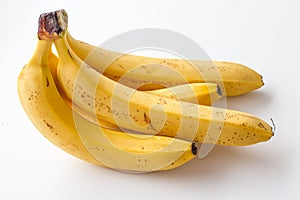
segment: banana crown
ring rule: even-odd
[[[63,36],[63,35],[67,29],[68,25],[68,16],[66,11],[62,9],[63,10],[59,10],[51,12],[41,14],[38,21],[38,38],[41,40],[54,40],[59,38]]]

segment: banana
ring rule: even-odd
[[[167,88],[144,91],[146,92],[155,95],[171,99],[179,100],[181,101],[200,104],[209,106],[213,104],[215,102],[222,97],[222,92],[219,86],[219,85],[212,83],[193,83],[189,84],[185,84],[171,87]],[[52,66],[51,71],[52,74],[55,79],[57,78],[56,70],[57,70],[58,59],[56,55],[54,55],[51,50],[49,53],[49,59],[48,61],[53,63],[49,66]],[[67,98],[66,101],[70,103],[71,106],[71,104]]]
[[[193,103],[210,106],[219,99],[222,95],[221,89],[220,89],[219,85],[212,83],[189,83],[191,84],[186,84],[160,89],[151,90],[145,91],[147,93],[166,98],[186,102]]]
[[[68,153],[78,158],[97,165],[125,171],[136,172],[145,172],[172,169],[182,165],[196,156],[197,149],[194,143],[168,137],[158,136],[146,137],[142,135],[128,133],[106,129],[96,125],[85,119],[71,109],[65,102],[59,91],[55,82],[55,76],[52,76],[56,67],[57,61],[50,50],[52,41],[39,40],[33,56],[27,64],[23,68],[18,79],[18,92],[21,103],[25,111],[32,122],[41,133],[50,141]]]
[[[209,106],[211,105],[219,99],[221,98],[222,94],[220,87],[216,84],[212,83],[193,83],[189,84],[185,84],[177,86],[170,87],[168,88],[158,89],[146,91],[145,92],[158,96],[164,97],[166,98],[178,100],[186,102],[195,103],[203,105],[207,105]],[[56,71],[58,62],[58,58],[52,53],[50,51],[49,61],[54,63],[50,66],[55,66],[51,70],[53,76],[56,76]]]
[[[48,53],[48,65],[50,69],[51,74],[57,87],[57,89],[60,93],[62,97],[69,107],[73,109],[73,108],[77,107],[76,108],[77,113],[85,118],[89,119],[91,122],[91,119],[93,119],[94,116],[76,106],[76,105],[72,103],[72,101],[68,98],[66,96],[62,91],[60,87],[59,87],[57,75],[57,67],[59,60],[57,56],[50,50]],[[108,128],[114,130],[121,130],[116,125],[109,123],[105,121],[98,121],[95,117],[94,120],[92,120],[92,122],[99,125],[104,128]]]
[[[222,93],[227,96],[235,96],[245,94],[251,91],[259,88],[263,86],[262,76],[255,71],[241,64],[230,62],[202,60],[195,60],[191,61],[180,59],[169,59],[145,57],[127,54],[123,54],[111,51],[82,42],[75,39],[68,33],[67,36],[67,40],[71,48],[79,58],[83,60],[89,65],[106,76],[114,80],[133,88],[137,88],[140,90],[151,90],[156,89],[189,83],[207,82],[216,83],[220,85],[222,89]]]
[[[180,100],[182,101],[201,104],[204,105],[210,105],[216,101],[222,96],[221,91],[219,86],[215,84],[211,83],[193,83],[191,84],[186,84],[178,86],[175,86],[168,88],[146,91],[148,93],[163,97]],[[62,91],[61,94],[65,101],[70,107],[75,109],[77,113],[94,123],[100,125],[101,127],[116,130],[120,130],[118,126],[102,120],[99,120],[89,113],[72,103],[70,99],[66,97]],[[57,78],[57,68],[58,60],[57,56],[50,51],[49,53],[48,60],[51,73],[58,87],[59,85]],[[58,88],[60,90],[59,86]]]
[[[168,88],[145,91],[148,93],[163,97],[180,100],[182,101],[201,104],[202,105],[212,105],[216,101],[222,96],[220,88],[217,84],[209,83],[193,83],[191,84],[186,84],[172,87]],[[72,102],[69,98],[66,97],[62,91],[61,94],[66,102],[70,107],[75,109],[77,113],[94,123],[100,125],[101,127],[116,130],[120,130],[118,126],[102,120],[97,120],[94,115],[92,115],[74,104]],[[52,74],[53,78],[57,84],[59,86],[58,81],[57,78],[57,70],[58,58],[50,50],[49,54],[48,59],[50,70]],[[58,87],[58,90],[61,88]]]
[[[125,130],[148,134],[159,135],[174,137],[189,141],[226,145],[249,145],[269,140],[273,136],[272,127],[262,120],[250,114],[242,112],[193,104],[160,97],[141,91],[136,90],[119,83],[107,77],[96,71],[78,57],[68,45],[67,36],[67,30],[60,27],[60,33],[53,36],[54,42],[60,59],[58,66],[58,78],[60,86],[67,97],[72,100],[73,104],[93,115],[98,119],[114,124]]]

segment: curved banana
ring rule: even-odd
[[[123,84],[133,88],[139,88],[139,90],[150,90],[189,83],[205,82],[218,83],[222,88],[222,93],[227,96],[235,96],[244,94],[263,86],[262,76],[255,71],[241,64],[230,62],[202,60],[195,60],[191,61],[178,59],[152,58],[114,52],[79,41],[75,39],[69,34],[67,34],[68,42],[71,48],[79,58],[98,71],[110,78]]]
[[[212,105],[216,101],[222,96],[220,88],[217,84],[209,83],[194,83],[190,84],[186,84],[172,87],[168,88],[160,89],[145,91],[145,92],[159,96],[164,97],[171,99],[175,99],[187,102],[200,104],[203,105]],[[104,128],[115,130],[120,130],[118,126],[102,120],[99,120],[94,116],[72,103],[72,102],[61,90],[61,94],[65,101],[71,108],[75,109],[77,113],[94,123],[99,125]],[[48,59],[50,70],[52,74],[54,80],[57,85],[58,86],[57,73],[58,58],[50,50],[49,54]],[[58,87],[58,91],[60,88]]]
[[[48,41],[39,40],[34,54],[30,61],[25,65],[20,74],[18,80],[18,94],[23,107],[31,121],[44,136],[54,144],[70,154],[81,159],[100,166],[104,166],[116,169],[129,171],[144,172],[170,169],[178,167],[195,157],[197,149],[193,143],[167,137],[158,136],[148,137],[105,129],[98,126],[83,118],[71,109],[66,103],[58,90],[51,72],[55,67],[56,62],[53,58],[53,53],[49,53],[52,42]]]
[[[222,97],[222,92],[218,84],[212,83],[192,83],[188,84],[182,84],[184,85],[175,86],[167,88],[144,91],[146,92],[155,95],[171,99],[178,100],[191,103],[195,103],[197,104],[210,106],[211,105],[215,102]],[[56,78],[57,78],[56,70],[57,70],[58,59],[56,55],[54,55],[51,50],[49,54],[49,60],[47,61],[53,63],[49,66],[52,66],[51,71],[52,75]],[[69,102],[68,98],[66,101]]]
[[[222,94],[220,87],[216,84],[212,83],[193,83],[189,84],[185,84],[177,86],[175,86],[167,88],[144,91],[146,92],[154,95],[163,97],[176,100],[204,105],[210,106],[211,105],[219,99],[221,98]],[[49,57],[49,62],[53,62],[51,71],[53,76],[56,76],[57,65],[58,63],[58,59],[52,52]]]
[[[273,136],[272,127],[262,120],[252,115],[242,112],[193,104],[169,99],[157,96],[133,89],[110,79],[96,71],[81,60],[77,56],[68,45],[65,29],[60,36],[58,34],[54,42],[60,58],[58,66],[58,78],[62,89],[75,105],[100,119],[119,126],[124,129],[143,133],[169,136],[191,141],[217,144],[224,145],[248,145],[269,140]]]
[[[203,105],[212,105],[216,101],[222,96],[219,86],[215,84],[211,83],[193,83],[191,84],[187,84],[176,86],[168,88],[153,90],[145,91],[148,93],[153,94],[157,96],[165,97],[171,99],[175,99],[187,102],[196,103]],[[99,125],[104,128],[115,130],[120,130],[118,126],[102,120],[99,120],[94,116],[72,103],[72,102],[61,90],[61,94],[65,101],[71,108],[75,109],[77,113],[92,122]],[[49,54],[48,59],[50,70],[52,74],[54,80],[57,85],[58,86],[57,73],[58,58],[50,50]],[[60,88],[58,87],[58,91]]]

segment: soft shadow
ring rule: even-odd
[[[234,110],[238,110],[248,112],[258,112],[265,109],[267,105],[270,105],[272,101],[272,94],[267,91],[254,91],[247,94],[233,97],[224,97],[214,104],[215,107],[220,107]]]
[[[236,147],[216,146],[209,155],[202,159],[198,159],[196,158],[182,166],[173,170],[144,173],[129,173],[91,165],[84,163],[73,166],[75,161],[63,170],[63,180],[71,179],[71,180],[75,181],[79,178],[81,182],[85,182],[87,186],[96,189],[102,184],[102,180],[111,180],[108,185],[108,187],[124,188],[124,183],[127,183],[128,180],[143,184],[147,187],[149,187],[156,182],[167,187],[171,188],[175,185],[180,185],[185,187],[190,185],[191,190],[201,187],[210,188],[208,187],[220,186],[233,178],[240,180],[240,176],[254,177],[258,179],[265,174],[269,174],[269,177],[274,177],[286,170],[286,162],[282,157],[280,158],[274,156],[275,154],[271,148],[267,148],[268,144],[264,144],[264,146],[258,145],[247,147]],[[66,170],[71,168],[74,170]]]
[[[270,152],[261,152],[252,147],[237,147],[215,146],[212,152],[206,157],[202,159],[195,159],[181,167],[173,170],[168,171],[156,172],[149,174],[154,178],[171,180],[192,181],[197,181],[199,184],[199,180],[204,181],[216,178],[220,179],[224,178],[225,180],[229,176],[238,173],[239,169],[249,170],[250,173],[255,167],[255,170],[268,171],[273,170],[274,174],[281,170],[282,163],[275,159],[271,159],[269,155]]]

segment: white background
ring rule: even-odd
[[[0,13],[0,49],[1,53],[0,82],[1,100],[0,129],[1,136],[0,145],[1,154],[0,177],[0,199],[52,199],[172,199],[295,199],[299,196],[300,175],[299,90],[299,80],[300,32],[299,25],[300,15],[298,1],[258,0],[229,0],[185,1],[181,0],[121,1],[64,1],[12,1],[1,2]],[[204,160],[196,159],[181,167],[171,171],[143,174],[129,174],[94,166],[69,156],[46,140],[33,126],[25,114],[18,100],[16,84],[18,73],[31,56],[36,44],[37,19],[40,13],[65,8],[69,15],[69,29],[73,36],[87,42],[98,45],[116,34],[139,28],[160,28],[169,29],[186,35],[203,47],[212,59],[239,62],[251,67],[264,76],[265,85],[262,89],[243,96],[228,99],[228,107],[249,112],[256,115],[269,122],[272,117],[277,126],[275,136],[268,142],[246,147],[216,147]]]

